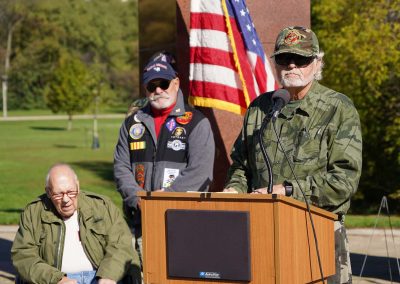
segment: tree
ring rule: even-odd
[[[317,34],[322,48],[326,53],[325,60],[326,64],[323,83],[351,97],[360,113],[363,135],[363,170],[359,190],[355,196],[353,210],[361,211],[365,208],[376,209],[379,205],[382,195],[387,195],[393,199],[400,198],[400,121],[399,117],[400,95],[399,76],[400,66],[400,0],[371,0],[353,1],[339,0],[335,1],[323,0],[313,1],[312,12],[313,29]],[[398,206],[399,202],[393,202]]]
[[[0,17],[2,16],[2,3],[20,3],[22,18],[13,30],[13,52],[11,56],[10,81],[10,107],[17,108],[32,108],[45,107],[44,98],[44,91],[53,71],[60,59],[60,55],[66,53],[73,54],[83,62],[89,68],[93,67],[103,74],[104,82],[104,87],[112,98],[111,102],[130,102],[133,96],[138,96],[139,83],[137,72],[138,53],[137,39],[138,35],[137,26],[137,0],[124,1],[118,0],[56,0],[1,0],[0,5]],[[5,47],[0,46],[0,55],[2,62],[5,55]],[[0,36],[7,38],[2,33],[6,26],[0,21]]]
[[[71,56],[66,56],[61,59],[59,66],[55,68],[54,73],[48,86],[45,93],[47,106],[55,113],[61,112],[65,112],[69,115],[68,126],[68,130],[71,130],[72,126],[72,116],[87,109],[93,100],[94,90],[96,86],[96,81],[92,75],[81,61]]]
[[[32,4],[28,1],[21,0],[17,1],[3,0],[5,1],[0,2],[0,25],[4,27],[0,33],[1,38],[5,39],[6,44],[3,48],[4,52],[3,59],[4,57],[4,69],[2,73],[2,100],[3,116],[7,117],[8,106],[7,104],[8,98],[7,94],[8,86],[8,79],[12,49],[12,45],[13,33],[17,26],[23,19],[27,8]]]

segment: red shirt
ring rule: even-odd
[[[175,106],[176,104],[176,103],[165,109],[160,109],[150,108],[152,109],[153,117],[155,128],[155,130],[157,138],[158,138],[161,127],[164,123],[166,119]]]

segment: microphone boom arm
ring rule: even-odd
[[[261,125],[258,137],[261,149],[262,154],[264,159],[267,166],[269,181],[268,187],[267,190],[268,194],[272,194],[273,182],[273,176],[271,163],[267,153],[262,139],[265,128],[268,123],[270,119],[271,118],[267,115],[266,115]]]

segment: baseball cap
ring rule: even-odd
[[[296,54],[307,57],[314,56],[319,53],[319,45],[318,40],[314,32],[304,27],[296,26],[291,26],[283,29],[278,35],[276,40],[274,52],[271,57],[275,56],[282,53],[291,53]]]
[[[143,83],[146,84],[152,80],[155,79],[162,79],[171,80],[175,78],[176,78],[177,74],[173,67],[168,63],[162,60],[150,60],[148,64],[146,66],[144,70],[143,77]]]

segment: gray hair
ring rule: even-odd
[[[78,178],[75,172],[70,165],[69,165],[65,163],[59,163],[52,165],[48,171],[45,181],[45,188],[47,189],[51,189],[50,176],[51,172],[54,168],[62,166],[68,168],[73,173],[75,181],[78,182]]]
[[[322,72],[324,65],[323,57],[325,52],[321,51],[316,54],[316,59],[314,60],[320,61],[320,65],[318,69],[314,75],[314,79],[317,81],[318,81],[322,80],[323,76],[322,77]]]

